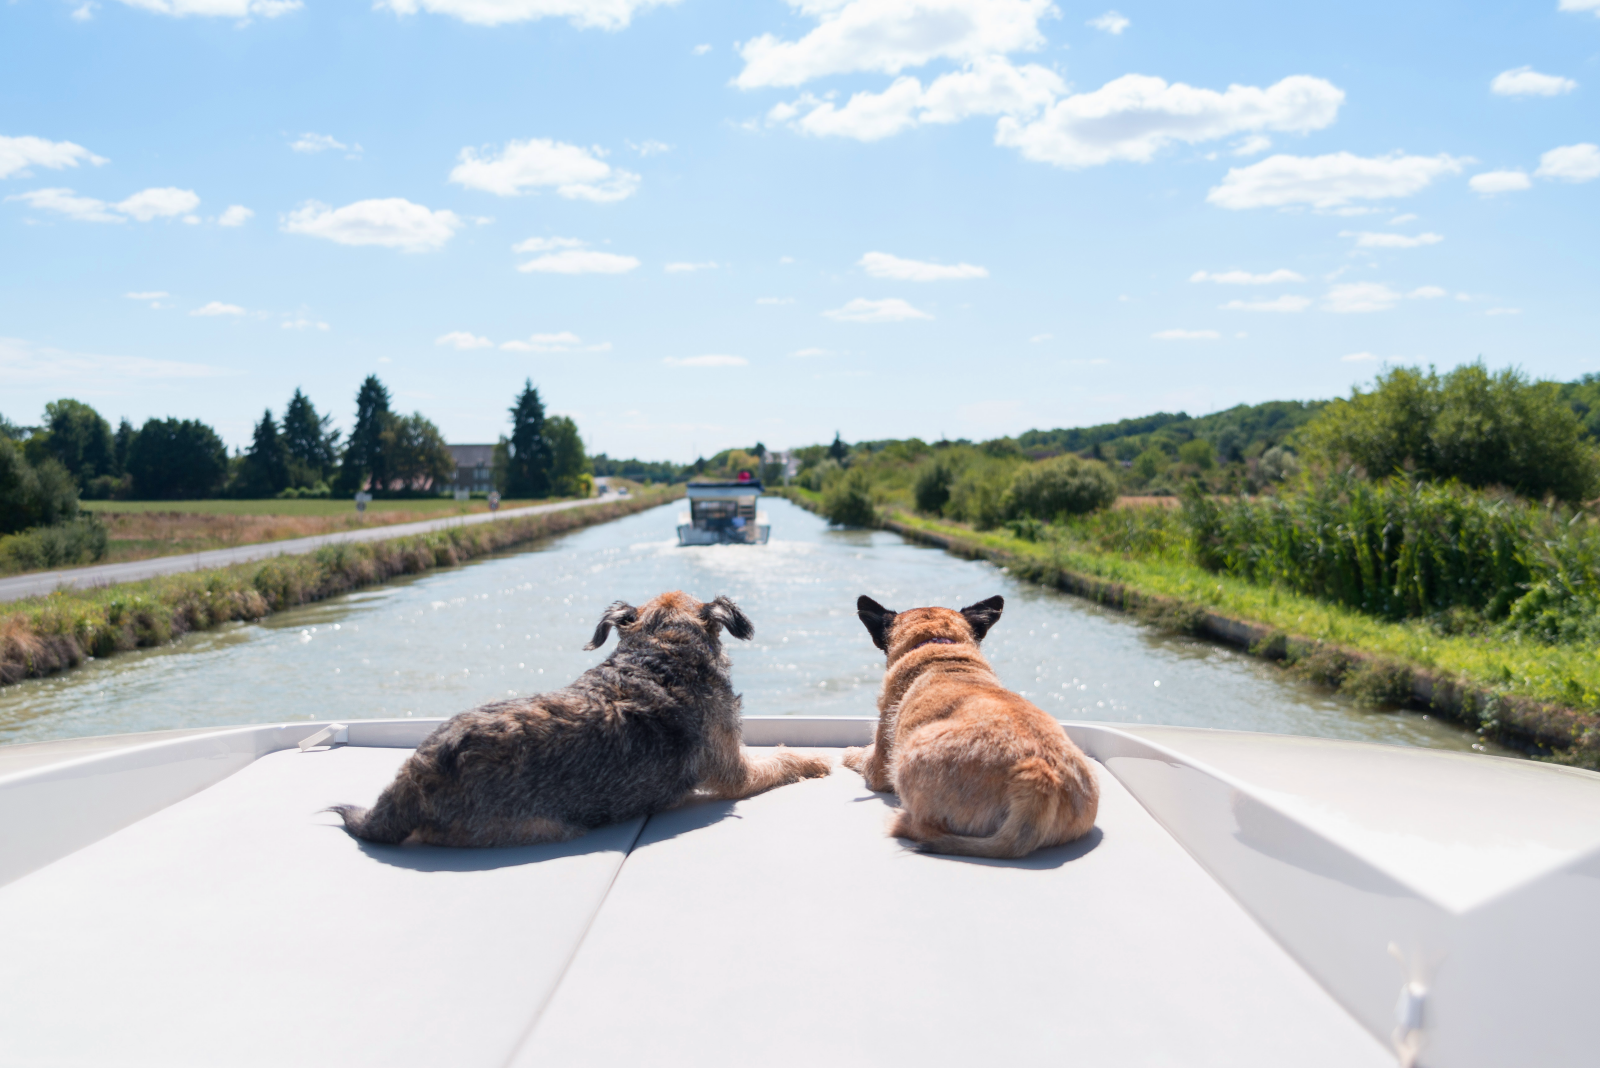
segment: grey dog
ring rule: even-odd
[[[661,811],[697,792],[709,798],[735,799],[831,772],[829,759],[779,748],[768,756],[752,756],[741,744],[741,698],[733,692],[719,630],[746,641],[754,635],[750,619],[726,596],[704,603],[675,590],[636,608],[619,601],[604,613],[586,649],[600,648],[615,625],[620,639],[613,653],[564,689],[520,699],[494,702],[455,716],[428,735],[371,808],[333,805],[349,834],[378,843],[411,841],[448,846],[500,846],[569,840],[597,827]]]

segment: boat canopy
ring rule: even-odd
[[[693,483],[687,484],[687,495],[690,500],[743,499],[758,497],[764,492],[761,481],[752,479],[747,481],[728,481]]]

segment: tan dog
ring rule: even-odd
[[[857,612],[878,648],[887,652],[888,667],[879,701],[880,718],[874,745],[845,750],[844,765],[862,773],[870,790],[897,792],[902,805],[889,826],[890,835],[917,840],[926,851],[987,857],[1018,858],[1042,847],[1070,842],[1090,831],[1097,814],[1098,784],[1089,760],[1052,716],[1002,685],[979,650],[979,643],[1002,614],[1004,599],[997,595],[959,611],[930,606],[897,613],[862,595]]]

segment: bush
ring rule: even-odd
[[[951,488],[954,481],[954,473],[944,460],[936,460],[921,471],[914,485],[914,498],[916,510],[925,514],[936,516],[941,515],[951,496]]]
[[[104,524],[92,514],[86,514],[76,519],[51,526],[39,527],[0,538],[0,574],[60,567],[94,562],[103,558],[107,549],[108,533]]]
[[[953,484],[950,498],[945,510],[949,517],[972,524],[979,530],[993,529],[1001,524],[1005,518],[1004,497],[1015,465],[990,460],[971,463]]]
[[[1181,462],[1191,464],[1203,470],[1209,470],[1215,466],[1216,458],[1216,450],[1210,442],[1204,439],[1196,438],[1178,446],[1178,457]]]
[[[55,459],[47,458],[36,464],[30,464],[21,451],[9,438],[0,437],[0,534],[7,534],[33,527],[52,525],[76,517],[78,510],[78,490],[68,470]]]
[[[871,481],[863,470],[852,470],[844,476],[833,481],[824,493],[821,505],[822,513],[832,524],[851,527],[871,527],[876,525],[877,515],[871,493]]]
[[[1065,515],[1080,515],[1109,507],[1119,495],[1116,479],[1103,464],[1068,455],[1041,461],[1023,468],[1016,473],[1005,493],[1003,508],[1008,519],[1032,518],[1046,522],[1054,521]]]

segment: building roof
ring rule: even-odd
[[[493,462],[493,454],[495,446],[491,444],[455,444],[447,446],[451,453],[458,467],[490,466]]]

